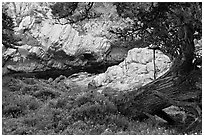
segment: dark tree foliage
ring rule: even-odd
[[[184,40],[186,34],[185,33],[184,28],[188,26],[191,30],[194,35],[194,38],[200,39],[202,32],[202,18],[201,20],[202,7],[201,3],[115,3],[119,15],[124,18],[128,17],[135,20],[134,27],[128,29],[136,32],[140,37],[144,38],[145,42],[159,46],[164,53],[168,53],[175,57],[182,52],[182,47]]]
[[[60,3],[55,3],[55,4],[51,6],[52,12],[53,15],[58,17],[60,18],[64,18],[69,16],[73,14],[73,13],[77,7],[78,6],[78,2],[66,2],[62,3],[58,2]]]
[[[52,13],[54,16],[58,21],[60,24],[60,19],[64,18],[65,19],[71,24],[76,23],[82,21],[86,19],[94,18],[95,16],[93,13],[92,15],[90,11],[94,3],[92,2],[83,3],[75,2],[56,2],[55,4],[51,6],[52,12]]]
[[[12,19],[11,17],[7,15],[6,9],[2,9],[2,44],[7,48],[15,48],[14,46],[16,43],[16,39],[14,37],[14,32],[13,27],[14,29],[14,24]]]
[[[145,42],[159,46],[164,53],[169,54],[175,57],[182,53],[182,43],[184,42],[185,34],[184,28],[188,26],[191,30],[194,35],[194,38],[199,39],[201,38],[202,30],[202,3],[168,3],[114,3],[117,7],[117,11],[120,16],[124,18],[128,17],[134,20],[133,26],[125,28],[127,30],[122,32],[126,35],[129,31],[136,32],[136,34],[143,38]]]

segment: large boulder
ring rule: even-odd
[[[95,77],[93,82],[91,83],[95,83],[96,86],[101,87],[99,86],[106,87],[110,87],[114,89],[121,90],[128,90],[130,89],[139,87],[148,83],[154,80],[154,73],[153,54],[153,50],[146,48],[135,48],[133,49],[128,51],[128,54],[126,59],[118,65],[113,66],[108,68],[106,72]],[[163,74],[170,68],[171,64],[171,62],[169,58],[161,52],[160,51],[156,51],[155,58],[156,70],[156,78],[157,78]]]

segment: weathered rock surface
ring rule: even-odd
[[[15,30],[16,34],[20,36],[22,40],[20,42],[22,45],[15,54],[12,55],[11,60],[4,66],[13,65],[8,68],[14,71],[23,71],[28,72],[39,71],[43,71],[53,69],[64,70],[71,67],[72,68],[78,67],[78,69],[88,68],[103,68],[104,66],[116,64],[122,61],[127,53],[128,52],[122,49],[118,51],[119,53],[114,52],[116,51],[111,52],[111,44],[104,34],[108,32],[107,30],[115,24],[118,25],[117,22],[109,21],[103,21],[91,20],[85,23],[83,27],[88,31],[84,33],[81,33],[77,26],[68,24],[63,25],[61,24],[57,24],[53,18],[49,6],[50,3],[28,3],[24,2],[22,3],[14,2],[8,4],[9,10],[8,9],[9,14],[14,20],[16,26],[14,30]],[[10,55],[4,53],[5,58]],[[92,26],[95,26],[93,30]],[[39,65],[41,67],[36,67]]]
[[[67,85],[72,84],[76,85],[85,89],[95,89],[99,92],[103,92],[104,89],[110,88],[111,90],[120,91],[126,91],[140,87],[154,80],[154,74],[153,55],[153,51],[149,49],[145,48],[134,48],[128,52],[127,58],[122,62],[118,65],[115,65],[108,68],[105,73],[103,73],[96,75],[92,75],[88,73],[80,73],[74,74],[66,79],[65,82]],[[171,62],[169,58],[161,52],[160,51],[156,51],[156,61],[155,59],[156,65],[156,78],[157,78],[166,72],[170,68]],[[140,57],[144,55],[147,55],[144,57]]]
[[[133,49],[128,51],[128,54],[126,59],[118,65],[113,66],[108,68],[106,72],[101,74],[97,76],[93,79],[93,83],[97,86],[96,87],[104,86],[119,90],[130,90],[128,89],[139,87],[148,83],[154,80],[154,74],[153,55],[153,51],[149,49],[145,48],[135,48]],[[156,69],[156,77],[158,77],[165,73],[170,67],[171,63],[170,59],[160,51],[156,51],[155,57]]]

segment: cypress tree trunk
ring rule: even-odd
[[[200,115],[199,109],[202,103],[201,98],[202,90],[195,86],[197,81],[201,81],[202,76],[201,71],[195,70],[193,69],[194,49],[193,36],[193,32],[190,25],[187,24],[183,26],[184,39],[182,47],[182,51],[180,55],[174,59],[171,67],[168,72],[167,72],[162,76],[142,87],[137,90],[134,90],[118,95],[116,99],[116,103],[120,112],[125,115],[134,118],[141,118],[145,117],[149,115],[157,115],[167,120],[171,124],[175,123],[171,118],[162,111],[162,109],[166,108],[172,105],[182,107],[189,111],[198,116]]]

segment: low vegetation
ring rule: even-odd
[[[141,121],[137,121],[129,118],[121,114],[118,110],[116,105],[115,105],[111,89],[106,89],[105,94],[102,94],[92,90],[82,89],[74,85],[69,86],[65,86],[64,79],[60,80],[59,76],[55,81],[42,80],[33,78],[19,78],[3,77],[2,104],[2,133],[5,135],[22,135],[26,134],[31,135],[40,135],[44,134],[47,135],[58,134],[65,135],[69,134],[82,135],[88,134],[95,135],[127,135],[131,134],[138,135],[151,135],[187,134],[182,132],[181,127],[177,126],[171,127],[161,120],[158,120],[157,123],[153,122],[150,118],[145,119]],[[194,130],[188,133],[189,134],[201,134],[201,129]]]

